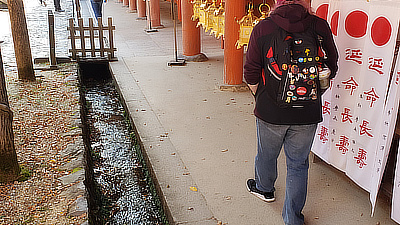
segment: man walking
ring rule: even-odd
[[[95,15],[96,19],[98,18],[102,18],[102,8],[103,0],[91,0],[92,7]]]
[[[244,68],[244,77],[256,99],[255,110],[257,133],[257,154],[255,158],[255,179],[247,180],[247,187],[250,193],[267,202],[273,202],[275,198],[275,189],[274,185],[277,178],[277,159],[283,146],[286,157],[287,171],[285,199],[282,214],[285,225],[304,225],[304,217],[302,211],[306,201],[309,161],[309,155],[317,125],[322,120],[321,101],[322,90],[318,81],[318,69],[325,64],[331,71],[330,80],[336,76],[338,55],[329,25],[326,21],[312,14],[309,4],[302,0],[276,0],[275,9],[271,12],[270,17],[260,22],[253,29],[249,43]],[[310,35],[317,45],[305,47],[303,52],[299,48],[308,38],[299,38],[299,34]],[[325,56],[321,55],[321,48],[318,55],[312,55],[313,48],[318,48],[318,43],[320,43]],[[282,59],[290,56],[290,60],[282,64]],[[285,53],[279,53],[283,49]],[[297,55],[307,55],[295,57]]]
[[[66,11],[61,8],[60,0],[54,0],[55,11],[58,12],[63,12]]]

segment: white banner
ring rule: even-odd
[[[312,0],[313,6],[318,16],[326,19],[330,24],[339,51],[339,70],[330,90],[323,95],[323,113],[324,121],[319,125],[312,150],[317,155],[325,161],[347,174],[352,180],[371,194],[370,198],[374,208],[377,194],[385,167],[397,116],[399,99],[398,92],[398,72],[390,76],[392,65],[400,15],[399,13],[400,1],[374,1],[354,0],[350,1],[332,0]]]
[[[399,109],[400,89],[400,57],[397,56],[395,67],[392,75],[390,79],[390,86],[388,90],[386,101],[383,112],[379,138],[378,143],[378,148],[376,152],[375,160],[374,165],[371,182],[371,186],[370,199],[373,207],[372,211],[374,211],[376,200],[383,175],[386,166],[391,145],[391,141],[393,137],[395,130],[395,126],[397,118],[397,113]]]
[[[397,162],[397,166],[396,166],[394,183],[392,201],[392,216],[391,218],[398,223],[400,223],[400,151],[398,148]],[[400,147],[400,142],[399,145]]]

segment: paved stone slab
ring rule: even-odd
[[[81,181],[85,179],[85,171],[86,170],[82,169],[74,173],[72,173],[70,174],[59,178],[61,181],[63,185],[65,185],[77,182],[77,181]]]
[[[123,61],[119,60],[120,61],[111,63],[111,68],[113,73],[118,75],[114,77],[131,116],[134,122],[146,155],[149,161],[156,180],[158,184],[158,188],[163,199],[167,206],[168,212],[175,224],[187,223],[191,224],[202,220],[202,224],[215,224],[215,220],[210,220],[213,216],[206,203],[200,191],[193,191],[189,188],[197,186],[182,161],[168,138],[168,132],[162,126],[139,88],[133,80],[131,75],[128,70]]]

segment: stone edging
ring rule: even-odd
[[[77,109],[73,114],[72,118],[74,122],[73,122],[72,126],[76,128],[67,133],[62,134],[62,136],[77,136],[75,142],[67,145],[67,147],[61,152],[61,156],[66,159],[68,159],[68,163],[61,165],[59,169],[73,172],[65,176],[58,178],[64,187],[66,187],[60,195],[66,199],[66,201],[75,199],[73,203],[69,205],[67,213],[64,215],[67,217],[78,217],[86,215],[88,219],[88,211],[87,190],[84,183],[85,179],[85,169],[86,167],[85,150],[82,127],[83,128],[80,109]],[[78,86],[78,79],[76,75],[72,75],[67,78],[76,88],[76,93],[79,93]],[[87,225],[88,221],[87,220],[81,225]]]

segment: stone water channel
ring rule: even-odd
[[[140,148],[133,134],[132,127],[127,118],[123,105],[120,101],[118,93],[113,84],[111,76],[108,70],[108,64],[80,64],[79,69],[81,88],[82,110],[85,117],[83,121],[88,122],[85,126],[87,140],[84,140],[89,151],[86,158],[91,169],[87,174],[85,183],[89,194],[89,216],[92,224],[155,224],[169,224],[163,212],[148,171],[140,152]],[[47,18],[48,10],[53,10],[53,2],[49,0],[46,5],[40,4],[38,0],[29,0],[24,3],[32,54],[33,58],[39,58],[48,57],[49,53]],[[5,71],[17,71],[11,33],[8,11],[0,8],[0,38]],[[68,57],[68,42],[67,19],[73,16],[73,10],[72,1],[63,1],[66,12],[60,13],[55,13],[55,23],[56,57]]]
[[[113,84],[111,76],[108,70],[108,63],[99,64],[89,63],[80,63],[81,93],[83,95],[82,102],[85,104],[84,113],[87,126],[88,136],[90,144],[89,148],[93,160],[92,164],[94,173],[90,176],[94,176],[95,184],[94,190],[90,191],[92,203],[96,206],[92,207],[93,219],[98,219],[97,223],[103,223],[102,219],[107,220],[108,224],[144,224],[152,225],[161,224],[167,224],[166,219],[161,210],[162,206],[155,193],[155,189],[151,181],[150,175],[146,168],[141,152],[128,118],[126,118],[125,109],[120,101],[118,93]]]

